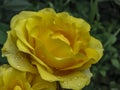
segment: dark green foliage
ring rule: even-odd
[[[90,33],[95,37],[99,39],[103,43],[104,49],[104,55],[102,59],[96,64],[92,66],[91,70],[93,73],[93,77],[91,81],[91,84],[84,89],[82,90],[119,90],[120,88],[120,0],[0,0],[0,49],[1,49],[5,41],[7,36],[6,31],[8,31],[9,30],[11,17],[23,10],[31,10],[36,11],[41,9],[45,7],[50,7],[54,8],[57,12],[62,11],[66,11],[70,13],[72,15],[84,19],[91,24],[91,31]],[[4,58],[0,57],[0,64],[7,63],[6,58]],[[1,56],[1,51],[0,54]]]

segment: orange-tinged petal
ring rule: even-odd
[[[61,69],[62,70],[71,70],[79,68],[79,69],[84,70],[82,68],[84,64],[88,62],[89,60],[86,56],[82,54],[79,54],[77,55],[73,58],[74,64],[71,66]]]
[[[36,46],[35,49],[38,57],[42,60],[48,65],[52,67],[59,68],[63,68],[74,63],[74,61],[70,58],[74,58],[72,56],[68,57],[60,58],[53,55],[49,52],[41,42],[41,40],[40,42],[37,38],[36,40],[37,44],[34,46]],[[66,49],[65,53],[66,52],[68,48],[64,48]],[[57,41],[59,41],[58,39]]]

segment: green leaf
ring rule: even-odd
[[[114,0],[114,2],[120,6],[120,0]]]
[[[91,11],[89,17],[90,22],[92,23],[92,21],[93,23],[95,16],[98,21],[100,17],[99,18],[98,7],[98,0],[90,0],[90,5]]]
[[[118,69],[120,69],[120,62],[116,59],[112,59],[111,61],[112,65]]]
[[[9,26],[6,24],[0,22],[0,30],[4,31],[8,31],[9,30]]]
[[[32,5],[31,3],[30,3],[26,0],[4,0],[4,6],[3,4],[4,8],[8,9],[12,9],[13,10],[18,11],[26,9]]]
[[[111,45],[115,43],[116,41],[117,40],[115,35],[113,34],[106,33],[108,39],[104,45],[105,47]]]
[[[0,65],[8,63],[6,57],[1,57],[2,54],[1,50],[1,46],[0,48]]]
[[[5,41],[6,39],[6,33],[0,30],[0,42],[1,46]]]
[[[4,44],[5,41],[7,37],[6,31],[9,30],[9,26],[5,24],[1,23],[0,24],[0,43],[1,45]]]
[[[2,11],[0,7],[0,20],[2,17]]]
[[[101,71],[100,69],[100,73],[104,78],[106,75],[106,70],[102,69]]]
[[[5,64],[7,64],[8,63],[6,58],[4,57],[5,58],[1,57],[0,58],[0,65]]]

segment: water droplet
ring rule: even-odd
[[[14,90],[22,90],[21,86],[17,85],[14,87]]]
[[[66,81],[63,83],[65,86],[68,86],[68,83],[70,82]]]
[[[23,60],[24,59],[22,55],[20,53],[16,53],[15,59],[18,60]]]
[[[45,58],[45,56],[43,55],[41,55],[41,58]]]
[[[78,86],[81,86],[81,83],[78,83]]]
[[[20,68],[20,66],[17,66],[17,68]]]
[[[55,20],[54,22],[53,20],[53,24],[56,24]]]
[[[75,80],[79,79],[77,78],[79,77],[74,77]]]

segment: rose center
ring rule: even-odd
[[[55,39],[59,39],[69,45],[70,45],[70,43],[68,39],[66,37],[59,33],[57,33],[53,35],[52,38]]]
[[[22,90],[22,88],[18,85],[16,85],[13,90]]]

